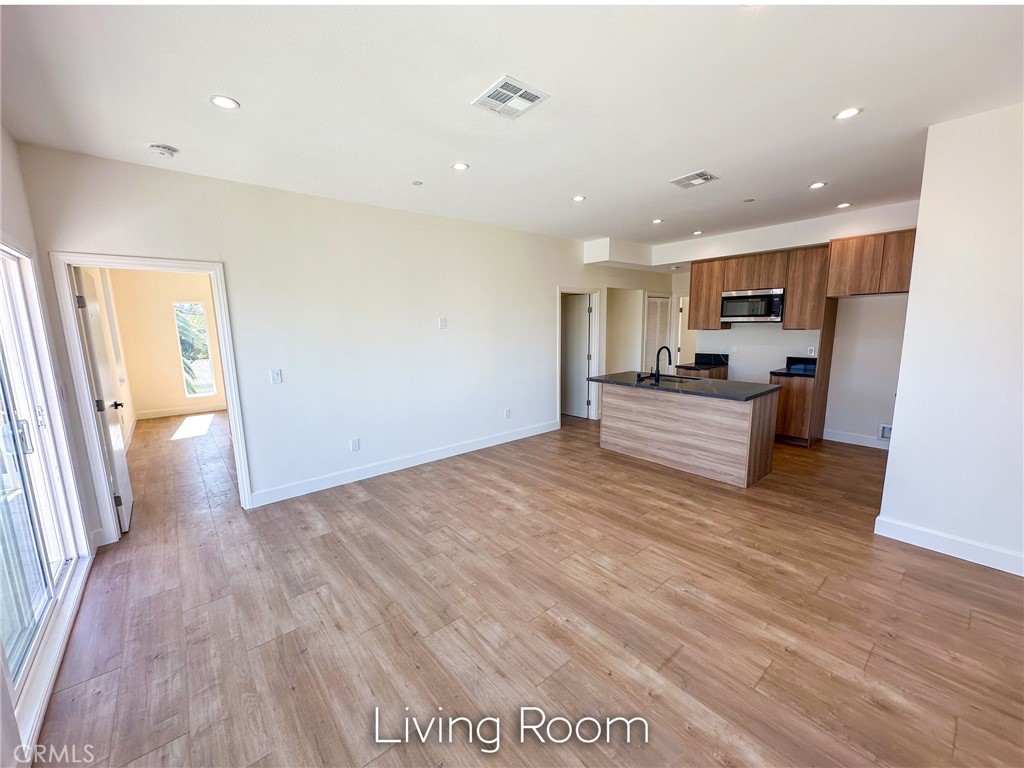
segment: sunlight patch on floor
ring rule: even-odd
[[[186,417],[181,425],[170,439],[175,440],[194,438],[206,435],[209,431],[214,415],[215,414],[203,414]]]

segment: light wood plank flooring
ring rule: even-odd
[[[596,424],[576,420],[562,430],[246,512],[238,506],[226,418],[218,413],[206,435],[172,441],[183,417],[140,422],[129,456],[137,500],[131,534],[98,554],[42,732],[43,744],[88,744],[104,768],[160,766],[564,766],[831,765],[1024,765],[1022,682],[1024,674],[1024,585],[1015,577],[873,536],[886,457],[880,451],[825,442],[813,450],[777,445],[774,472],[749,489],[734,488],[598,449]],[[516,743],[518,706],[540,706],[551,716],[641,715],[650,722],[650,744]],[[385,737],[395,731],[406,706],[423,720],[436,713],[502,717],[502,748],[490,757],[460,737],[453,744],[375,744],[373,710],[380,706]]]

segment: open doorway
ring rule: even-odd
[[[559,296],[559,410],[562,418],[569,417],[588,419],[596,418],[596,399],[594,393],[595,386],[587,379],[596,373],[597,353],[597,336],[595,319],[597,302],[599,294],[561,290]]]
[[[237,492],[243,507],[249,505],[249,489],[222,273],[218,265],[54,253],[54,267],[61,313],[69,348],[78,404],[89,453],[90,467],[103,522],[105,543],[112,543],[131,526],[132,512],[146,482],[147,454],[155,450],[182,453],[182,458],[191,460],[198,451],[204,460],[195,466],[220,466],[215,481],[223,492]]]

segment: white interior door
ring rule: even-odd
[[[79,321],[94,399],[97,404],[97,421],[105,454],[104,458],[112,496],[117,507],[122,531],[128,531],[133,505],[133,497],[128,469],[125,444],[120,419],[116,411],[124,405],[114,399],[116,391],[114,361],[110,359],[101,313],[103,309],[98,288],[94,279],[87,271],[76,267],[74,273],[78,294]]]
[[[589,383],[587,379],[589,372],[590,326],[590,296],[586,294],[564,294],[562,298],[561,337],[562,358],[561,363],[561,411],[565,414],[582,418],[588,418]]]

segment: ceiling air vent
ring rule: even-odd
[[[702,169],[701,170],[689,173],[670,181],[670,183],[684,189],[693,188],[720,178]]]
[[[548,98],[549,95],[507,76],[500,79],[474,100],[472,104],[512,119],[516,118]]]

